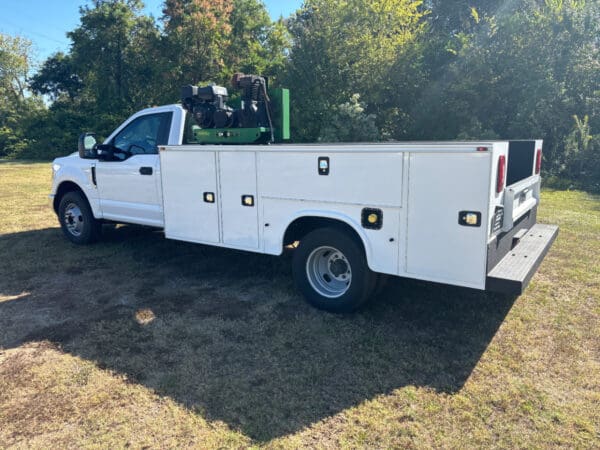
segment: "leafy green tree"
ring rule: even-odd
[[[353,94],[349,101],[334,107],[331,117],[321,130],[318,140],[322,142],[366,142],[379,140],[379,133],[375,121],[375,115],[365,113],[365,105],[361,103],[359,94]]]
[[[225,52],[225,75],[230,76],[235,72],[240,72],[263,75],[273,77],[279,74],[285,65],[285,49],[290,46],[289,38],[283,20],[272,22],[268,12],[263,2],[259,0],[234,0],[230,18],[231,28],[231,41]]]
[[[589,116],[585,116],[581,119],[576,115],[573,116],[574,124],[571,133],[565,137],[565,141],[563,158],[564,164],[561,168],[562,175],[569,180],[583,182],[596,188],[600,188],[600,146],[598,146],[599,140],[592,133],[589,121]]]
[[[31,42],[21,37],[14,37],[4,34],[0,34],[0,94],[6,100],[10,100],[14,102],[20,102],[24,101],[26,88],[27,87],[26,80],[30,65]]]
[[[224,82],[225,57],[226,51],[230,44],[232,28],[230,21],[233,8],[231,2],[226,0],[165,0],[162,20],[164,25],[165,39],[165,48],[168,54],[167,69],[169,73],[169,82],[168,88],[178,93],[181,86],[187,84],[198,84],[205,81],[212,80],[216,82]]]
[[[27,144],[27,136],[24,125],[42,106],[40,99],[27,94],[27,78],[31,65],[31,42],[24,38],[0,33],[0,157],[13,156],[19,153]]]
[[[46,60],[39,71],[30,80],[31,91],[45,95],[52,102],[50,108],[40,108],[34,120],[22,120],[22,126],[28,139],[25,146],[20,151],[21,156],[31,158],[47,158],[71,152],[75,149],[78,134],[83,131],[94,130],[101,136],[105,136],[129,114],[141,108],[157,103],[160,92],[160,33],[154,20],[141,14],[142,3],[138,0],[94,0],[91,4],[80,8],[80,26],[67,34],[72,42],[70,54],[57,53]]]
[[[36,158],[67,153],[75,149],[78,134],[84,131],[95,131],[101,136],[105,136],[132,112],[157,103],[163,91],[159,87],[161,82],[160,75],[160,34],[154,19],[141,14],[142,3],[138,0],[94,0],[91,5],[80,8],[80,26],[67,34],[72,42],[70,54],[57,53],[46,60],[39,71],[31,80],[32,91],[48,96],[52,103],[48,111],[44,111],[42,119],[32,126],[29,133],[31,140],[22,155]]]
[[[424,5],[429,11],[427,18],[433,33],[439,33],[444,35],[448,38],[456,35],[474,30],[478,24],[487,17],[493,16],[499,13],[505,13],[514,9],[514,2],[500,2],[496,0],[425,0]]]
[[[571,116],[588,114],[593,128],[598,112],[596,70],[598,62],[597,37],[600,33],[597,2],[547,0],[543,2],[523,0],[512,3],[513,11],[502,10],[484,20],[475,33],[467,36],[451,62],[431,78],[411,112],[414,121],[413,138],[453,139],[459,136],[477,138],[487,135],[506,139],[540,137],[544,139],[544,171],[558,174],[564,163],[564,139],[571,132]]]
[[[79,94],[83,86],[83,82],[76,72],[71,56],[58,52],[47,59],[43,64],[39,71],[34,75],[30,81],[30,88],[35,92],[42,95],[48,95],[53,102],[57,100],[61,97],[66,95],[71,101]]]
[[[128,114],[138,107],[153,101],[148,85],[140,83],[145,79],[148,83],[157,75],[153,68],[152,53],[147,54],[148,46],[144,45],[147,40],[158,37],[158,30],[152,19],[141,14],[142,2],[138,0],[93,0],[92,5],[80,8],[81,17],[79,26],[67,34],[72,41],[71,52],[72,63],[84,86],[83,94],[94,106],[93,112],[104,114],[110,112],[119,115]]]
[[[167,58],[165,64],[168,75],[168,85],[163,87],[178,95],[181,85],[211,82],[227,85],[234,72],[256,73],[274,77],[283,69],[285,61],[285,48],[290,44],[283,21],[272,22],[263,2],[259,0],[167,0],[164,7],[162,21],[164,25],[163,49]]]
[[[384,104],[389,73],[397,60],[418,38],[423,28],[421,1],[409,0],[349,0],[341,2],[332,2],[325,0],[307,0],[299,11],[288,21],[293,44],[290,53],[290,61],[285,80],[292,90],[293,124],[295,138],[301,140],[314,140],[319,136],[322,125],[327,123],[336,105],[356,93],[369,104],[369,113],[377,114],[378,119],[386,113],[378,106]]]

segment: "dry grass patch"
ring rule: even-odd
[[[238,433],[231,432],[225,424],[215,423],[207,424],[200,416],[190,413],[167,397],[161,397],[140,386],[128,382],[124,376],[100,369],[91,362],[66,354],[47,342],[29,344],[3,352],[0,356],[0,386],[3,392],[10,392],[10,396],[3,400],[0,420],[4,426],[0,429],[0,442],[7,446],[24,446],[36,448],[70,448],[95,447],[109,448],[126,447],[139,448],[162,447],[212,448],[237,447],[247,445],[248,439]]]

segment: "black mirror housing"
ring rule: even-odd
[[[85,132],[80,135],[78,141],[78,148],[79,156],[83,159],[97,159],[97,144],[94,133]]]
[[[110,144],[97,144],[95,150],[97,159],[104,161],[110,161],[114,160],[115,147]]]

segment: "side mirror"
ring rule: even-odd
[[[80,134],[78,141],[78,148],[79,156],[83,159],[97,159],[97,142],[95,138],[95,133],[86,133]]]
[[[114,155],[115,151],[115,147],[110,144],[100,144],[95,146],[95,151],[97,159],[104,161],[112,161],[115,159]]]

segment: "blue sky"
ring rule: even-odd
[[[34,43],[34,56],[38,63],[43,61],[49,55],[59,50],[67,51],[69,47],[69,41],[66,36],[66,32],[71,30],[77,26],[79,21],[79,6],[86,3],[86,0],[0,0],[0,32],[13,35],[17,34],[26,37]],[[302,0],[264,0],[272,17],[277,19],[280,15],[287,16],[301,6]],[[144,0],[147,12],[157,17],[161,17],[162,0]]]

